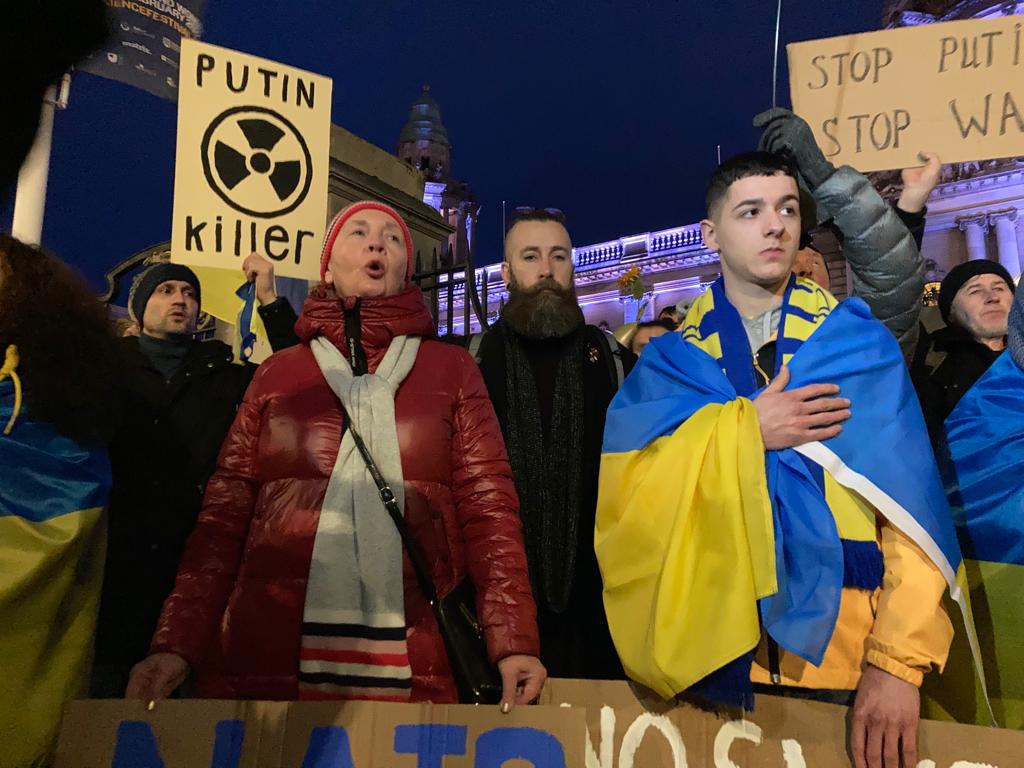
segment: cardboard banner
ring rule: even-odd
[[[200,38],[202,31],[202,16],[206,0],[105,0],[111,25],[110,35],[103,48],[77,67],[83,71],[122,82],[166,99],[173,100],[177,97],[179,74],[179,55],[181,39]]]
[[[238,276],[243,260],[255,250],[274,262],[276,276],[319,280],[319,252],[326,225],[332,83],[331,79],[253,56],[187,39],[181,49],[182,80],[180,88],[171,254],[172,261],[203,267],[228,269]]]
[[[834,164],[849,164],[862,172],[920,166],[919,151],[936,151],[944,162],[972,161],[1024,155],[1024,16],[1005,17],[931,24],[787,45],[793,110],[809,123],[822,150]]]
[[[829,768],[853,768],[846,751],[848,708],[779,697],[756,696],[755,712],[714,715],[688,705],[671,705],[637,693],[625,682],[549,680],[542,695],[543,703],[586,710],[588,730],[584,768]],[[1020,765],[1024,747],[1024,733],[922,720],[919,736],[919,762],[916,768],[1009,768]]]
[[[672,705],[638,695],[624,682],[549,680],[538,707],[518,707],[508,716],[493,707],[367,703],[294,703],[185,700],[161,702],[149,713],[140,701],[77,701],[68,706],[62,726],[55,768],[366,768],[502,768],[505,764],[550,768],[844,768],[851,766],[846,751],[848,710],[842,707],[799,700],[758,696],[755,712],[714,715],[687,705]],[[923,720],[919,740],[919,768],[1014,768],[1024,753],[1024,733]]]
[[[520,707],[504,716],[496,706],[484,707],[355,702],[341,703],[292,703],[183,700],[161,702],[151,713],[137,700],[76,701],[66,709],[54,768],[366,768],[370,766],[500,768],[507,763],[545,768],[582,767],[585,732],[582,710],[557,710],[546,707]]]

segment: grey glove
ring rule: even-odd
[[[1014,304],[1009,315],[1008,330],[1008,348],[1014,361],[1020,369],[1024,371],[1024,280],[1017,287]]]
[[[759,150],[785,155],[791,158],[796,164],[800,173],[813,191],[835,172],[835,168],[825,157],[819,148],[810,127],[804,120],[787,109],[775,108],[759,114],[754,118],[753,125],[764,130],[759,143]]]

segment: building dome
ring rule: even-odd
[[[422,92],[418,99],[412,104],[407,121],[401,132],[399,139],[399,145],[406,142],[429,141],[448,146],[449,142],[447,131],[442,122],[440,108],[437,102],[430,94],[430,85],[424,85]]]

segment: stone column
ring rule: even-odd
[[[967,242],[968,260],[979,260],[987,258],[985,239],[988,229],[988,214],[982,213],[960,218],[958,222],[959,227],[965,234]]]
[[[1012,276],[1016,277],[1021,274],[1021,269],[1016,228],[1017,230],[1018,211],[1012,208],[1002,211],[994,212],[989,215],[989,220],[996,231],[998,246],[998,256],[1000,264],[1006,268]]]

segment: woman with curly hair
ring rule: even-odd
[[[117,374],[119,353],[105,309],[76,274],[59,260],[0,233],[0,627],[0,767],[46,765],[56,737],[63,705],[83,692],[87,682],[103,566],[104,512],[110,488],[110,467],[105,447],[118,423]]]

